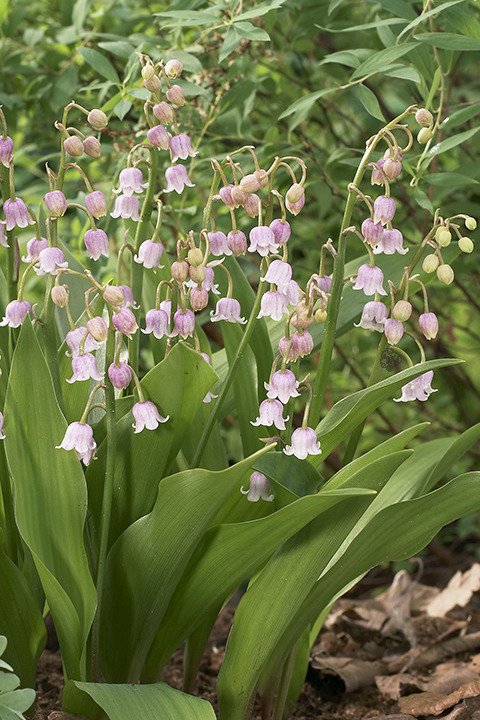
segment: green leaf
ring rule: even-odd
[[[219,20],[219,13],[211,11],[192,10],[184,11],[167,11],[159,13],[152,13],[158,17],[163,18],[167,21],[161,24],[162,27],[193,27],[203,25],[215,25]]]
[[[299,497],[315,493],[318,491],[322,483],[323,479],[317,469],[309,462],[304,462],[293,456],[287,456],[282,452],[271,452],[259,459],[255,464],[255,469],[263,473],[276,483],[287,490],[290,497],[290,501]]]
[[[371,56],[361,64],[354,72],[351,77],[351,81],[357,79],[365,75],[369,75],[381,71],[389,65],[410,52],[416,47],[416,43],[407,43],[402,45],[390,47],[380,51]]]
[[[480,102],[476,102],[452,113],[445,118],[441,124],[442,128],[450,129],[464,123],[480,114]]]
[[[415,20],[413,20],[402,30],[398,36],[397,41],[398,42],[402,36],[410,31],[429,18],[439,14],[448,8],[459,3],[463,3],[464,0],[449,0],[440,5],[420,14]]]
[[[428,175],[428,182],[432,185],[439,187],[449,188],[462,187],[470,185],[478,184],[479,181],[472,177],[458,173],[446,172],[439,173],[433,173]]]
[[[380,120],[384,121],[385,119],[376,96],[371,90],[362,84],[353,87],[353,91],[365,109],[371,116]]]
[[[92,48],[86,47],[81,47],[79,51],[82,56],[89,65],[99,74],[114,84],[121,84],[117,73],[111,62],[102,54]]]
[[[239,15],[235,17],[235,22],[263,16],[270,12],[272,10],[280,8],[287,0],[270,0],[267,2],[261,3],[257,5],[253,8],[244,12]]]
[[[293,114],[302,112],[303,113],[309,110],[316,102],[319,98],[337,91],[337,88],[324,88],[324,89],[310,93],[301,97],[283,111],[278,119],[281,120]]]
[[[384,26],[403,24],[405,21],[400,18],[389,18],[385,19],[380,19],[360,25],[350,25],[343,28],[325,27],[318,24],[314,25],[321,30],[331,33],[339,33],[358,32],[362,30],[367,30]]]
[[[99,42],[98,45],[101,48],[114,55],[123,59],[128,59],[135,51],[135,47],[131,43],[126,40],[119,40],[115,41],[109,41]]]
[[[476,127],[459,133],[436,144],[431,146],[428,152],[428,156],[433,159],[433,157],[452,149],[457,146],[465,142],[474,136],[480,129],[480,127]]]
[[[322,60],[319,64],[319,66],[326,64],[336,63],[348,66],[354,68],[358,67],[360,64],[360,60],[358,56],[359,50],[347,50],[345,51],[340,51],[331,53],[324,58]]]
[[[114,108],[114,112],[119,119],[123,120],[125,116],[130,110],[132,107],[132,102],[127,99],[122,99],[116,104]]]
[[[229,28],[225,37],[222,45],[220,49],[219,58],[219,63],[226,59],[229,55],[235,51],[241,41],[242,37],[237,31],[234,25]]]
[[[10,692],[0,693],[0,717],[4,720],[26,720],[24,714],[34,703],[36,695],[34,689],[17,689]]]
[[[454,33],[442,32],[426,32],[415,36],[415,40],[437,48],[459,52],[468,51],[480,51],[480,39]]]
[[[142,720],[187,720],[215,720],[215,714],[210,704],[202,699],[185,694],[163,683],[159,683],[148,685],[127,685],[123,684],[111,685],[104,683],[99,684],[75,681],[67,684],[64,694],[64,704],[69,710],[77,713],[86,714],[89,719],[96,720],[101,715],[92,705],[90,698],[108,716],[109,720],[131,720],[135,718]],[[88,701],[83,694],[87,694]]]
[[[264,30],[255,26],[249,22],[238,22],[236,19],[234,26],[236,30],[240,35],[242,37],[254,41],[270,41],[270,36]]]
[[[13,358],[5,406],[6,430],[5,449],[15,488],[15,515],[20,534],[32,554],[54,620],[62,651],[62,659],[68,675],[81,677],[85,669],[82,665],[82,656],[96,606],[96,595],[86,555],[83,537],[87,500],[85,480],[80,464],[74,453],[55,448],[62,441],[66,428],[66,423],[55,398],[53,383],[45,360],[30,322],[26,321],[22,327]]]

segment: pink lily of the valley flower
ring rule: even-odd
[[[4,167],[8,169],[10,165],[11,160],[13,156],[14,142],[12,138],[8,136],[4,136],[0,134],[0,162]]]
[[[257,252],[260,256],[265,257],[270,254],[277,252],[279,246],[275,239],[274,231],[269,226],[256,226],[250,231],[249,236],[250,244],[248,248],[248,252]]]
[[[2,221],[0,221],[0,245],[6,248],[10,247],[9,246],[7,241],[5,227],[6,227],[6,223]]]
[[[16,197],[17,198],[4,200],[3,209],[5,214],[6,222],[6,230],[10,231],[16,226],[23,229],[29,225],[34,224],[34,220],[30,216],[27,206],[20,198]]]
[[[257,471],[253,471],[250,477],[250,486],[247,490],[242,486],[240,490],[242,494],[247,496],[247,500],[251,502],[258,502],[260,499],[271,503],[274,499],[274,495],[269,492],[269,482],[267,478],[263,473]]]
[[[397,253],[403,255],[408,252],[408,248],[403,248],[403,235],[398,229],[384,229],[382,234],[376,246],[373,251],[376,254],[384,253],[386,255],[390,255]]]
[[[270,224],[269,228],[273,231],[275,243],[281,246],[285,245],[289,239],[291,234],[291,227],[288,221],[283,221],[279,219],[274,219]]]
[[[184,339],[190,336],[193,336],[195,328],[195,316],[192,310],[187,309],[184,311],[180,308],[175,312],[173,320],[174,324],[173,330],[171,333],[171,337],[179,336]]]
[[[108,237],[104,230],[100,229],[89,229],[84,236],[84,244],[91,258],[96,261],[102,256],[109,258],[109,244]]]
[[[90,353],[100,348],[101,344],[92,337],[85,326],[81,326],[68,332],[65,338],[65,341],[70,351],[71,356],[74,357],[80,353],[80,348],[83,341],[83,349],[85,353]]]
[[[278,290],[274,291],[270,290],[265,293],[262,297],[260,310],[256,318],[269,317],[276,321],[280,320],[283,315],[288,311],[289,300],[286,294]]]
[[[65,261],[64,254],[58,247],[47,247],[39,252],[38,261],[38,268],[36,265],[34,268],[36,274],[42,276],[47,274],[56,275],[59,269],[68,267],[68,262]]]
[[[106,201],[104,194],[100,191],[93,191],[85,196],[85,205],[90,214],[95,218],[98,219],[106,215],[107,210],[107,206]]]
[[[370,301],[364,305],[360,321],[355,327],[360,327],[364,329],[372,329],[383,333],[385,322],[388,316],[388,309],[385,304],[380,301]]]
[[[387,294],[383,287],[383,280],[384,278],[382,270],[376,266],[372,266],[368,264],[363,264],[358,270],[356,280],[353,286],[353,290],[363,290],[364,294],[368,296],[371,296],[376,294],[385,295]]]
[[[375,199],[373,209],[374,210],[373,217],[373,222],[383,225],[387,225],[394,217],[396,209],[396,205],[394,199],[386,196],[380,196]]]
[[[128,307],[124,306],[112,315],[112,323],[116,330],[117,330],[130,338],[138,329],[138,325],[134,314]]]
[[[280,289],[282,289],[289,284],[292,278],[292,268],[289,263],[278,259],[276,259],[271,262],[265,275],[259,279],[262,281],[274,284]]]
[[[162,416],[153,402],[148,400],[135,403],[132,409],[132,413],[135,421],[133,425],[135,435],[145,429],[151,430],[155,430],[159,424],[167,422],[170,416],[164,417]]]
[[[309,427],[295,429],[291,437],[291,444],[286,446],[283,451],[287,455],[293,455],[302,460],[306,459],[308,455],[317,455],[321,454],[321,448],[316,435],[315,430]]]
[[[116,198],[114,210],[113,210],[110,217],[116,218],[120,217],[123,219],[131,219],[137,223],[140,219],[140,200],[134,195],[129,196],[122,194]]]
[[[232,251],[228,244],[227,236],[221,231],[212,231],[207,234],[209,242],[209,250],[211,255],[217,256],[228,255],[226,256],[232,255]]]
[[[307,330],[301,331],[303,332],[296,331],[289,338],[283,337],[279,342],[279,350],[282,356],[285,357],[290,361],[295,361],[310,354],[313,350],[314,344],[312,336]]]
[[[40,238],[34,237],[27,242],[26,249],[27,253],[26,256],[22,256],[22,261],[28,263],[35,262],[38,258],[41,251],[48,247],[48,240],[42,237]]]
[[[421,314],[418,320],[420,329],[427,340],[435,339],[438,333],[439,327],[438,319],[435,313],[430,312],[426,312]]]
[[[98,369],[95,357],[90,353],[84,353],[82,354],[78,354],[72,357],[73,376],[66,381],[70,384],[80,381],[84,381],[92,379],[98,382],[102,380],[103,378]]]
[[[255,421],[251,421],[251,424],[256,427],[261,426],[271,427],[273,425],[280,430],[285,430],[285,424],[289,419],[289,417],[283,419],[283,412],[284,408],[281,402],[276,399],[266,399],[260,404],[259,415]]]
[[[91,426],[82,422],[73,422],[68,427],[64,437],[60,445],[55,448],[69,451],[74,449],[78,458],[87,466],[94,455],[97,446],[93,436],[93,430]]]
[[[437,391],[437,389],[433,389],[431,385],[433,378],[433,371],[428,371],[405,385],[401,389],[402,393],[400,398],[394,398],[395,402],[407,402],[417,400],[424,402],[429,398],[430,394]]]
[[[143,176],[142,172],[139,168],[132,167],[126,168],[121,171],[119,177],[119,189],[115,190],[117,194],[122,193],[124,196],[129,197],[135,193],[139,194],[142,193],[144,188],[147,187],[147,183],[143,183]]]
[[[151,309],[147,311],[145,318],[146,325],[144,330],[141,331],[145,334],[149,334],[152,333],[157,339],[161,339],[169,333],[169,318],[167,313],[161,309]]]
[[[0,326],[7,326],[14,328],[18,328],[23,322],[27,314],[31,312],[31,306],[29,302],[25,300],[14,300],[7,304],[5,311],[5,315],[3,319],[0,323]]]
[[[172,155],[172,160],[173,164],[179,158],[184,160],[189,157],[195,157],[198,153],[193,148],[189,136],[185,133],[180,133],[179,135],[173,136],[170,140],[170,148]]]
[[[165,178],[168,186],[165,188],[165,192],[170,192],[174,191],[181,194],[186,186],[191,187],[195,186],[190,179],[187,173],[187,169],[183,165],[179,164],[180,165],[173,165],[166,169],[165,174]]]
[[[267,397],[271,399],[278,399],[281,403],[285,404],[292,398],[300,396],[298,391],[299,383],[291,370],[286,369],[284,370],[279,370],[273,373],[269,382],[265,382],[264,386],[267,391]]]
[[[138,252],[134,257],[134,261],[139,264],[141,264],[148,269],[156,269],[161,267],[160,262],[164,249],[164,248],[161,242],[146,240],[140,246]]]
[[[118,363],[112,362],[108,368],[108,376],[113,386],[118,389],[124,389],[128,387],[132,380],[133,376],[133,372],[128,364],[121,362]]]
[[[240,304],[235,298],[220,298],[217,302],[215,311],[210,313],[211,321],[215,322],[222,320],[233,323],[238,323],[242,324],[246,323],[246,319],[241,316],[241,309]]]

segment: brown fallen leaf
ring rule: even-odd
[[[446,695],[442,695],[429,692],[425,692],[399,698],[398,705],[400,710],[416,717],[427,715],[438,716],[446,710],[453,707],[466,698],[478,697],[480,694],[480,679],[477,679],[462,685],[455,691]]]
[[[421,668],[430,667],[437,664],[443,660],[454,655],[472,650],[480,647],[480,632],[476,632],[464,636],[452,638],[439,643],[435,644],[428,648],[418,648],[411,650],[399,657],[392,658],[388,664],[390,673],[399,672],[404,672],[408,668]]]
[[[375,676],[386,673],[386,666],[383,662],[377,661],[372,662],[348,657],[324,657],[314,656],[311,660],[311,666],[319,671],[319,679],[320,693],[322,688],[322,681],[331,688],[332,679],[336,679],[338,683],[338,694],[345,692],[351,692],[358,689],[369,686],[374,684]]]
[[[442,591],[427,604],[426,609],[427,614],[433,617],[443,617],[456,606],[465,607],[471,599],[472,595],[480,589],[480,563],[475,563],[465,572],[458,571],[451,579],[446,588]]]
[[[449,661],[451,662],[442,663],[437,666],[433,674],[428,677],[425,684],[424,690],[437,694],[447,694],[452,692],[459,688],[460,686],[478,678],[478,671],[471,664],[464,662],[459,662]]]
[[[383,695],[393,700],[398,700],[401,696],[409,694],[418,690],[425,690],[424,682],[419,677],[404,673],[399,673],[389,676],[376,676],[375,681],[377,687]]]
[[[401,714],[396,714],[392,715],[389,715],[375,716],[368,718],[365,719],[367,720],[414,720],[413,716],[409,715]]]

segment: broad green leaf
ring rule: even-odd
[[[416,19],[411,21],[399,34],[397,40],[399,41],[403,35],[407,33],[429,18],[439,14],[450,7],[459,3],[463,3],[463,0],[449,0],[440,5],[420,14]]]
[[[270,41],[270,36],[263,30],[255,26],[249,22],[238,22],[238,19],[236,19],[234,26],[236,30],[242,38],[245,38],[254,41]]]
[[[19,531],[33,557],[55,624],[62,650],[62,657],[67,675],[81,677],[85,670],[83,653],[96,605],[96,595],[88,564],[83,537],[87,500],[85,480],[80,463],[73,452],[57,449],[65,433],[66,423],[57,403],[50,373],[31,325],[28,321],[23,324],[14,354],[5,405],[6,431],[5,449],[15,488],[15,513]]]
[[[108,58],[98,51],[88,47],[82,47],[78,50],[82,56],[91,67],[104,78],[115,84],[119,84],[120,82],[117,72]]]
[[[267,2],[261,3],[257,5],[253,8],[245,11],[235,17],[235,22],[259,17],[265,15],[271,11],[280,8],[287,0],[270,0]]]
[[[360,84],[353,87],[353,91],[367,112],[374,118],[384,121],[385,119],[376,96],[371,90],[362,84]]]
[[[226,34],[222,45],[220,49],[219,58],[219,63],[226,59],[229,55],[235,51],[241,41],[242,37],[233,24],[229,28]]]
[[[400,18],[394,18],[380,19],[360,25],[351,25],[341,28],[329,27],[325,27],[318,24],[315,24],[319,29],[330,33],[342,33],[357,32],[383,26],[388,26],[402,24],[406,22]]]
[[[144,663],[156,632],[168,607],[169,602],[191,556],[215,516],[232,494],[239,491],[251,466],[265,450],[225,470],[214,472],[201,469],[189,470],[164,478],[159,484],[157,498],[151,512],[138,520],[122,534],[112,548],[108,557],[106,575],[106,596],[101,617],[101,654],[102,670],[107,680],[114,681],[120,678],[138,681]],[[114,590],[119,587],[128,587],[130,591],[120,594]]]
[[[480,126],[457,134],[431,146],[428,152],[428,156],[430,159],[455,147],[465,142],[474,136],[480,129]]]
[[[376,53],[363,62],[354,72],[351,77],[351,81],[357,79],[365,75],[369,75],[373,73],[381,71],[389,65],[410,52],[416,47],[416,43],[405,43],[405,44],[384,49]]]
[[[163,27],[193,27],[203,25],[215,25],[219,20],[219,13],[211,11],[193,10],[183,11],[181,10],[167,11],[159,13],[154,13],[154,15],[166,20],[160,25]]]
[[[18,689],[8,692],[0,692],[0,717],[4,720],[26,720],[24,713],[31,707],[35,700],[35,691],[32,689]]]
[[[321,60],[320,65],[336,63],[350,67],[355,68],[360,65],[360,60],[358,56],[359,50],[345,50],[331,53]]]
[[[106,715],[111,720],[132,720],[136,718],[143,720],[215,720],[215,714],[210,704],[202,699],[185,694],[163,683],[159,683],[147,685],[127,685],[123,684],[111,685],[104,683],[99,684],[73,681],[66,686],[64,696],[64,705],[71,711],[85,715],[91,720],[97,720]]]
[[[324,89],[307,94],[297,100],[281,113],[278,119],[281,120],[293,114],[308,111],[315,103],[319,98],[335,92],[338,88],[324,88]]]
[[[130,110],[132,107],[132,102],[129,100],[124,98],[117,103],[114,108],[114,112],[117,117],[121,120],[123,120],[125,116]]]
[[[135,50],[135,47],[131,43],[126,40],[118,40],[114,41],[109,41],[99,42],[98,45],[99,47],[112,54],[123,59],[128,59]]]
[[[415,36],[417,41],[442,49],[451,50],[458,52],[471,51],[480,51],[480,39],[459,34],[446,32],[425,32]]]
[[[309,462],[302,461],[293,456],[288,456],[281,452],[271,452],[259,459],[255,464],[255,469],[261,471],[277,484],[286,490],[291,501],[297,497],[316,493],[319,489],[322,483],[323,479],[317,469]],[[276,492],[274,488],[277,499],[278,487]]]
[[[447,116],[441,123],[441,127],[449,129],[455,127],[464,123],[480,114],[480,102],[477,102],[460,109]],[[430,175],[428,179],[432,179]]]
[[[447,188],[462,187],[475,184],[478,184],[479,181],[472,177],[458,173],[446,172],[440,173],[432,173],[428,175],[428,182],[432,185],[442,188],[442,187]]]

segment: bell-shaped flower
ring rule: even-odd
[[[164,266],[160,266],[160,262],[164,249],[164,248],[161,242],[146,240],[140,244],[138,252],[134,257],[134,261],[139,264],[141,264],[148,269],[155,269]]]
[[[94,218],[98,219],[106,215],[107,211],[107,205],[105,197],[102,192],[97,190],[92,192],[85,195],[85,205],[88,211]]]
[[[103,378],[98,369],[95,357],[90,353],[76,354],[72,358],[73,376],[66,381],[70,384],[80,381],[84,381],[92,379],[98,382],[102,380]]]
[[[283,221],[279,219],[274,219],[269,226],[273,233],[275,242],[277,245],[282,246],[286,244],[290,237],[291,233],[291,227],[288,221]]]
[[[93,430],[91,426],[85,423],[79,422],[73,422],[68,427],[62,442],[56,449],[75,450],[78,458],[87,466],[93,457],[97,446],[93,436]]]
[[[420,329],[423,334],[427,340],[435,339],[438,333],[439,327],[438,319],[435,313],[430,312],[426,312],[421,314],[418,321]]]
[[[63,192],[59,190],[54,190],[47,193],[44,197],[44,201],[47,207],[47,208],[54,217],[59,217],[63,216],[66,211],[68,207],[67,201],[65,196]]]
[[[404,334],[404,328],[402,323],[394,318],[390,318],[385,321],[384,328],[384,333],[387,340],[390,345],[397,345],[399,341],[400,341]]]
[[[364,294],[368,296],[371,296],[376,294],[385,295],[387,294],[383,287],[383,280],[384,278],[382,270],[376,266],[372,266],[368,264],[363,264],[358,270],[356,280],[353,286],[353,290],[363,290]]]
[[[195,316],[192,310],[188,309],[184,311],[180,308],[174,313],[173,321],[174,325],[173,330],[171,333],[171,337],[179,336],[184,339],[190,336],[193,336],[195,328]]]
[[[355,327],[360,327],[364,329],[371,329],[382,333],[384,330],[384,325],[388,315],[388,309],[385,304],[380,301],[370,301],[364,305],[360,321]]]
[[[8,169],[10,165],[11,160],[13,156],[14,142],[12,138],[8,136],[4,136],[0,133],[0,162],[4,167]]]
[[[267,291],[262,297],[260,310],[256,318],[269,317],[276,321],[280,320],[283,315],[288,312],[288,307],[289,301],[287,295],[280,291]]]
[[[294,430],[291,437],[291,444],[286,446],[283,451],[287,455],[293,455],[302,460],[306,459],[308,455],[317,455],[321,454],[320,442],[317,441],[315,430],[309,427],[301,427]]]
[[[212,231],[207,233],[208,238],[209,242],[209,248],[210,254],[218,257],[219,256],[227,255],[228,256],[232,255],[232,251],[228,244],[227,236],[221,231]]]
[[[264,386],[267,391],[267,397],[271,399],[278,399],[281,403],[285,404],[292,398],[300,396],[298,391],[299,383],[294,374],[291,370],[287,369],[283,370],[279,370],[273,373],[269,382],[265,382]]]
[[[396,206],[394,199],[390,197],[383,196],[379,196],[374,200],[373,213],[373,222],[385,225],[391,222],[395,214]]]
[[[374,223],[372,219],[368,218],[362,222],[361,229],[361,233],[365,240],[373,247],[378,244],[382,237],[384,231],[383,227],[381,223]]]
[[[116,330],[117,330],[130,338],[137,331],[138,327],[136,319],[134,314],[128,307],[124,306],[112,315],[112,323]]]
[[[20,228],[24,228],[34,223],[34,221],[30,215],[27,206],[20,198],[17,197],[13,199],[7,198],[3,205],[3,209],[6,220],[6,230],[10,231],[16,226]]]
[[[7,326],[14,328],[18,328],[23,322],[27,314],[31,312],[31,306],[29,302],[25,300],[13,300],[7,304],[5,311],[5,315],[3,319],[0,323],[0,326]]]
[[[289,284],[292,278],[292,269],[289,263],[275,258],[270,264],[265,275],[259,280],[277,285],[278,289],[282,289]]]
[[[120,187],[115,191],[117,194],[122,193],[124,196],[129,197],[135,193],[140,194],[147,185],[147,183],[143,183],[143,175],[141,169],[134,167],[130,167],[122,170],[119,176],[119,183]]]
[[[174,191],[181,194],[186,186],[191,187],[196,186],[191,181],[187,173],[187,169],[183,165],[173,165],[166,169],[165,173],[165,177],[167,184],[167,186],[163,192],[170,192]]]
[[[108,368],[108,376],[113,386],[118,389],[126,389],[130,384],[133,377],[133,372],[129,365],[123,362],[116,363],[112,362]]]
[[[155,430],[159,424],[167,422],[170,416],[165,417],[161,416],[155,404],[151,401],[136,402],[132,408],[132,413],[135,421],[133,425],[134,429],[134,433],[138,433],[145,429],[151,430]]]
[[[403,255],[408,252],[408,248],[403,248],[403,235],[398,229],[384,229],[382,234],[376,246],[373,251],[375,255],[382,253],[386,255],[390,255],[397,253]]]
[[[170,148],[172,155],[172,162],[175,162],[179,158],[184,160],[189,157],[195,157],[198,153],[192,148],[190,137],[184,132],[170,138]]]
[[[68,267],[68,262],[65,261],[64,254],[58,247],[47,247],[39,252],[38,261],[38,266],[33,267],[37,275],[42,276],[47,274],[56,275],[59,269]]]
[[[145,334],[149,334],[152,333],[158,340],[169,334],[169,318],[166,312],[160,309],[149,309],[145,316],[145,321],[146,325],[144,330],[141,331]]]
[[[65,338],[65,341],[70,351],[71,356],[73,357],[79,354],[83,342],[83,351],[86,353],[90,353],[100,348],[101,344],[92,337],[85,326],[81,326],[68,332]]]
[[[217,302],[215,311],[210,313],[211,321],[215,322],[223,320],[232,323],[238,323],[242,324],[246,323],[245,318],[241,317],[241,310],[240,303],[234,298],[220,298]]]
[[[96,262],[101,256],[108,257],[109,255],[109,243],[107,233],[102,229],[90,229],[85,232],[84,241],[85,246],[91,258]]]
[[[256,427],[259,426],[263,426],[270,427],[274,425],[278,430],[285,430],[285,424],[289,419],[289,417],[283,419],[283,412],[284,408],[281,402],[276,399],[266,399],[260,404],[259,411],[259,415],[255,421],[251,421],[251,424]]]
[[[166,129],[163,125],[157,125],[147,130],[147,139],[156,147],[164,150],[168,150],[170,145],[170,141],[172,137],[170,133]]]
[[[406,402],[416,400],[425,401],[429,398],[430,394],[437,391],[437,389],[433,389],[431,385],[433,378],[433,371],[428,371],[405,385],[401,389],[402,394],[400,398],[394,398],[395,402]]]
[[[250,477],[250,486],[247,490],[242,486],[240,490],[242,494],[247,496],[247,500],[251,502],[258,502],[260,499],[269,502],[274,501],[274,495],[270,493],[269,481],[265,475],[258,471],[253,471]]]
[[[248,252],[257,252],[260,256],[265,257],[270,254],[277,252],[279,246],[275,239],[275,236],[271,228],[267,226],[257,226],[252,228],[249,234],[249,238],[250,244],[248,248]]]
[[[0,221],[0,245],[7,248],[9,247],[7,240],[5,226],[6,228],[6,224],[4,221]]]
[[[34,237],[27,242],[26,249],[27,253],[26,256],[22,256],[22,261],[28,263],[35,262],[38,258],[41,251],[48,247],[48,240],[42,237],[40,238]]]
[[[114,210],[113,210],[110,217],[116,218],[120,217],[123,219],[131,219],[137,223],[140,219],[140,200],[134,195],[129,195],[121,194],[116,198]]]
[[[241,255],[245,254],[247,250],[248,242],[246,236],[244,232],[240,230],[235,231],[231,230],[227,236],[227,241],[228,247],[234,255]]]
[[[310,354],[313,350],[314,344],[312,336],[307,330],[293,332],[290,338],[282,337],[279,343],[279,350],[281,355],[289,361],[295,361]]]

